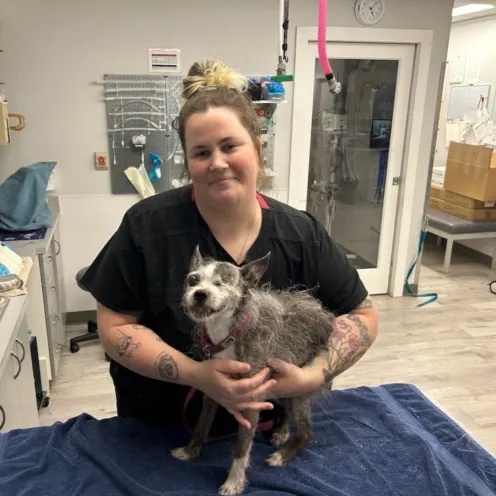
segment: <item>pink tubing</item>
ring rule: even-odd
[[[326,39],[327,17],[327,0],[319,0],[319,6],[318,29],[318,51],[320,64],[323,71],[325,75],[332,74],[332,70],[328,60],[326,49]]]

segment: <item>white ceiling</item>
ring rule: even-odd
[[[466,5],[472,3],[494,4],[496,5],[496,2],[492,0],[455,0],[454,5],[456,7]]]
[[[460,16],[453,18],[453,22],[460,22],[460,21],[494,15],[496,12],[495,10],[487,10],[489,11],[484,11],[466,15]],[[496,0],[454,0],[454,7],[464,6],[473,3],[493,4],[496,8]]]

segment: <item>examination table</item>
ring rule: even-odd
[[[374,388],[362,387],[334,392],[316,404],[313,417],[314,439],[286,468],[269,468],[263,461],[273,450],[266,434],[260,433],[253,447],[251,466],[247,473],[249,482],[245,495],[287,495],[310,496],[351,495],[375,496],[422,495],[428,496],[491,495],[496,494],[496,460],[432,403],[414,386],[406,384],[392,384]],[[230,462],[234,438],[210,442],[204,448],[198,460],[188,463],[174,459],[170,454],[170,449],[184,444],[188,439],[186,432],[148,425],[134,419],[120,418],[97,420],[86,414],[48,427],[13,431],[0,435],[0,496],[74,496],[81,495],[102,496],[215,495],[225,479]]]

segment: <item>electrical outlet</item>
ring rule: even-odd
[[[104,170],[108,169],[108,153],[104,152],[95,152],[95,165],[96,169],[100,170]]]

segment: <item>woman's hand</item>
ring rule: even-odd
[[[274,358],[269,360],[268,364],[274,371],[274,378],[278,383],[270,389],[270,398],[278,399],[289,398],[306,395],[315,391],[321,387],[323,380],[322,372],[321,368],[317,369],[311,366],[301,368],[293,364]]]
[[[244,363],[230,360],[218,359],[211,359],[198,364],[194,381],[191,385],[201,391],[228,410],[240,424],[250,429],[250,422],[240,413],[244,410],[273,410],[273,404],[265,401],[266,397],[271,396],[271,390],[276,383],[273,379],[266,381],[270,368],[264,369],[251,378],[241,379],[233,379],[231,375],[248,373],[251,365]]]

